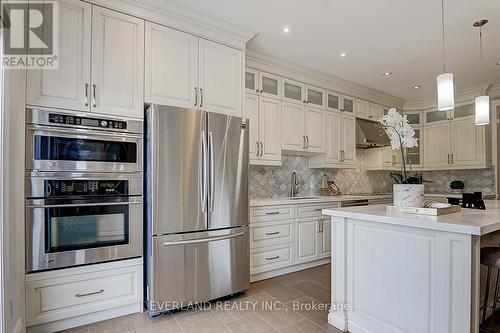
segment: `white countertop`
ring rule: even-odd
[[[500,230],[500,201],[494,200],[485,200],[486,210],[479,210],[462,208],[461,212],[457,213],[438,216],[430,216],[413,214],[386,212],[386,205],[379,205],[339,208],[323,210],[323,214],[332,216],[356,219],[412,227],[420,228],[475,235],[484,235],[495,231]]]
[[[320,203],[337,202],[357,200],[376,199],[387,199],[392,198],[392,194],[388,194],[384,195],[352,195],[330,196],[323,196],[325,197],[318,196],[301,199],[299,196],[293,199],[286,197],[263,198],[255,199],[250,200],[250,206],[252,207],[274,205],[306,204],[309,203]]]

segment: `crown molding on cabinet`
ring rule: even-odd
[[[131,15],[145,20],[163,25],[232,47],[242,50],[246,50],[246,43],[257,34],[240,26],[209,16],[206,14],[180,5],[165,1],[143,0],[91,0],[87,2]]]
[[[403,107],[403,111],[421,111],[426,110],[433,109],[437,108],[437,102],[436,98],[422,101],[409,101],[405,102]],[[455,94],[455,103],[457,104],[467,102],[474,101],[475,97],[482,95],[482,90],[480,86],[477,86],[465,89]],[[487,89],[487,93],[490,97],[490,100],[500,99],[500,84],[490,84]]]
[[[341,79],[337,77],[284,60],[249,48],[246,52],[246,66],[255,69],[260,70],[315,86],[375,103],[390,107],[402,108],[404,104],[404,100],[358,84]]]

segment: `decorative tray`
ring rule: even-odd
[[[393,212],[406,213],[424,215],[436,216],[448,214],[457,213],[461,211],[461,206],[457,205],[451,205],[453,206],[442,208],[429,208],[407,207],[401,207],[387,206],[386,209],[389,212]]]

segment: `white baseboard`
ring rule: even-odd
[[[287,274],[306,269],[330,263],[330,258],[326,258],[318,260],[301,264],[294,265],[278,269],[266,272],[255,274],[250,276],[250,282],[255,282],[261,280],[272,278],[278,276]]]
[[[328,323],[338,329],[342,331],[347,332],[346,322],[343,314],[341,314],[337,312],[329,312],[328,317]]]
[[[143,306],[142,302],[138,302],[138,303],[126,305],[121,307],[79,316],[38,325],[27,328],[27,333],[49,333],[72,328],[105,320],[123,316],[129,314],[138,313],[143,311]]]

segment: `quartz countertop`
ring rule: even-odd
[[[274,205],[306,204],[309,203],[320,203],[337,202],[358,200],[381,199],[392,199],[392,194],[386,194],[382,195],[351,195],[329,196],[295,197],[296,198],[284,197],[262,198],[254,199],[250,200],[250,206],[252,207]]]
[[[495,231],[500,230],[500,201],[496,200],[485,200],[486,210],[481,210],[462,208],[462,212],[437,216],[432,216],[404,213],[386,212],[386,205],[377,205],[341,208],[329,209],[324,209],[322,214],[337,217],[348,218],[397,225],[420,228],[467,234],[474,235],[484,235]]]

